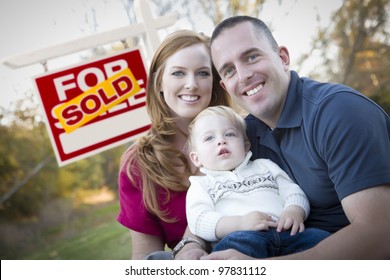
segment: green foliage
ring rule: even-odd
[[[390,9],[390,2],[387,0],[368,0],[363,2],[356,0],[344,0],[342,5],[339,10],[334,13],[332,20],[333,24],[320,31],[314,41],[313,49],[320,50],[323,56],[323,61],[321,69],[322,75],[324,79],[349,85],[378,102],[389,114],[390,112],[389,108],[390,100],[390,78],[389,74],[390,64],[390,31],[389,27]]]
[[[38,105],[33,101],[32,92],[26,94],[26,98],[20,101],[15,107],[12,113],[0,114],[0,166],[0,197],[4,198],[16,186],[27,178],[27,182],[21,185],[0,207],[0,219],[16,219],[36,217],[42,208],[54,199],[63,198],[72,198],[77,190],[84,189],[98,189],[104,186],[117,190],[117,177],[120,155],[125,150],[123,146],[59,168],[55,160],[50,141],[48,137],[45,125],[42,121],[37,110]],[[31,171],[48,157],[52,158],[36,174],[30,175]]]

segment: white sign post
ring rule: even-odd
[[[47,128],[58,163],[61,166],[122,144],[142,135],[150,128],[150,122],[146,110],[145,96],[146,74],[144,63],[139,50],[126,50],[106,57],[46,73],[34,78],[34,85],[39,94],[41,104],[45,114]],[[3,59],[2,63],[12,68],[17,68],[45,61],[51,59],[127,38],[142,35],[145,40],[148,56],[152,56],[160,42],[157,30],[173,24],[177,18],[176,14],[153,19],[147,0],[134,0],[134,6],[137,16],[138,23],[129,26],[90,36],[62,44]]]
[[[124,39],[134,37],[140,35],[146,35],[146,41],[145,43],[148,49],[148,57],[152,56],[160,41],[158,35],[158,29],[164,28],[173,25],[178,18],[178,14],[176,13],[159,17],[155,19],[153,17],[147,0],[134,0],[134,8],[137,14],[138,23],[112,30],[88,36],[60,44],[21,54],[7,57],[1,60],[1,63],[11,68],[15,69],[38,63],[77,52]]]

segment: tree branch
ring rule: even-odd
[[[6,201],[16,192],[26,183],[42,169],[53,157],[50,155],[43,160],[39,163],[30,171],[28,175],[16,184],[7,192],[0,198],[0,205],[1,205]]]

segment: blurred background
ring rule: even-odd
[[[119,210],[117,194],[117,175],[119,168],[120,157],[130,143],[62,167],[58,167],[43,119],[37,95],[33,90],[31,78],[44,72],[42,65],[37,64],[15,70],[0,64],[0,259],[129,259],[131,254],[129,231],[115,221]],[[390,109],[390,24],[389,20],[390,4],[388,0],[218,0],[214,1],[198,0],[148,0],[155,17],[175,12],[179,14],[178,21],[172,26],[158,32],[161,39],[174,30],[185,28],[203,32],[210,35],[216,23],[229,16],[243,14],[259,17],[269,24],[279,44],[289,47],[293,70],[319,80],[343,83],[355,88],[376,101],[389,113]],[[11,1],[0,1],[0,59],[128,25],[136,22],[132,0],[33,0],[15,0]],[[120,50],[124,47],[122,41],[48,61],[49,71]],[[132,38],[126,44],[136,48],[140,42],[139,38]]]

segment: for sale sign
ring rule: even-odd
[[[139,50],[129,50],[91,62],[81,64],[39,76],[34,78],[36,89],[38,91],[47,122],[47,127],[57,159],[59,165],[61,166],[119,145],[134,139],[145,133],[150,127],[150,122],[146,110],[146,100],[145,89],[147,76],[141,55]]]

